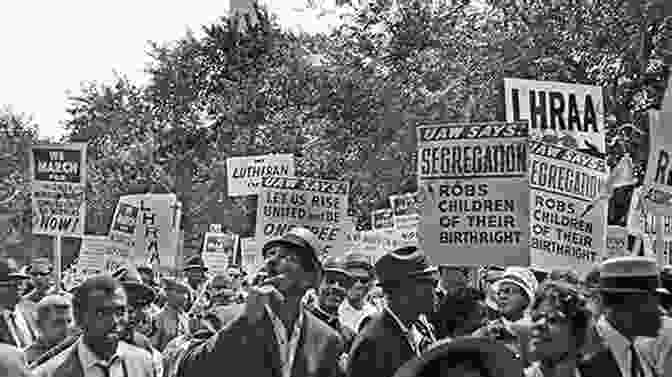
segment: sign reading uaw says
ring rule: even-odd
[[[602,251],[606,249],[607,215],[607,201],[598,202],[592,210],[587,207],[598,196],[608,174],[607,161],[560,145],[530,140],[530,156],[529,179],[531,190],[531,234],[530,238],[531,264],[542,269],[552,269],[562,266],[570,268],[580,273],[585,273],[600,261]]]
[[[86,143],[70,143],[68,144],[52,144],[32,145],[30,152],[30,173],[32,198],[33,234],[40,234],[69,236],[80,236],[84,234],[85,216],[86,158]]]
[[[492,265],[529,265],[529,252],[527,247],[529,221],[528,216],[529,188],[527,178],[528,155],[527,150],[527,123],[491,123],[445,124],[423,125],[418,128],[419,149],[418,154],[418,173],[420,185],[432,195],[426,195],[420,229],[420,244],[434,263],[465,266]]]
[[[346,239],[345,220],[347,216],[349,187],[347,182],[298,177],[263,177],[261,182],[258,201],[257,223],[255,236],[257,245],[264,245],[267,241],[281,236],[295,226],[302,226],[311,230],[319,239],[322,245],[321,254],[343,253]]]

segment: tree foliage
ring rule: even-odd
[[[225,173],[221,164],[227,157],[271,153],[296,153],[300,175],[351,181],[350,207],[362,226],[367,227],[371,209],[385,206],[389,194],[415,189],[415,125],[428,120],[469,121],[503,120],[503,77],[510,77],[583,83],[604,86],[609,123],[609,152],[612,163],[626,152],[633,153],[641,174],[647,151],[645,111],[659,104],[668,71],[670,28],[669,6],[665,1],[633,3],[616,0],[585,2],[570,0],[493,0],[475,5],[468,1],[443,2],[370,0],[328,36],[285,32],[259,7],[253,17],[223,17],[216,23],[205,26],[202,38],[190,34],[170,44],[151,46],[150,84],[140,87],[121,77],[112,85],[88,85],[73,99],[66,127],[72,140],[89,141],[91,178],[88,217],[95,232],[106,232],[117,196],[140,188],[176,192],[186,204],[186,239],[197,240],[210,222],[221,223],[238,232],[249,235],[253,228],[256,202],[252,198],[226,199]],[[634,124],[643,134],[619,131],[622,124]]]

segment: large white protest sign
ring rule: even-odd
[[[121,242],[112,240],[107,236],[83,235],[78,260],[78,270],[84,274],[89,275],[104,272],[113,272],[119,268],[124,266],[130,262],[130,257],[131,251],[129,246]]]
[[[168,269],[174,269],[178,262],[178,243],[180,231],[181,211],[180,205],[175,194],[138,194],[120,197],[113,219],[109,234],[110,238],[117,241],[123,242],[131,247],[133,251],[132,259],[135,264],[139,264],[159,262],[160,267]]]
[[[605,153],[605,116],[602,91],[602,87],[585,85],[546,81],[540,81],[504,78],[505,90],[506,120],[515,122],[522,121],[529,122],[530,136],[553,134],[554,135],[569,135],[578,143],[577,148],[586,148],[584,141],[593,145],[601,152]]]
[[[292,154],[278,154],[274,155],[267,155],[227,158],[228,196],[239,196],[256,195],[258,192],[258,187],[261,181],[261,177],[268,176],[278,176],[293,177],[295,173],[295,169],[294,158]]]
[[[600,193],[607,177],[608,171],[606,160],[588,155],[560,145],[531,140],[529,176],[531,191],[531,229],[530,242],[532,266],[549,270],[563,266],[582,273],[586,272],[601,260],[602,253],[605,248],[607,225],[607,201],[598,201],[592,209],[588,210],[589,206]]]
[[[269,240],[284,235],[287,231],[296,226],[303,226],[311,230],[319,239],[323,247],[319,254],[344,254],[346,232],[343,228],[347,218],[349,186],[348,182],[323,180],[310,178],[276,177],[263,177],[261,183],[258,200],[257,224],[255,235],[257,245],[263,245]]]
[[[228,233],[221,233],[205,232],[204,237],[202,255],[205,265],[211,270],[216,273],[225,273],[229,265],[233,263],[234,253],[238,246],[237,243],[239,238],[236,234]]]
[[[55,144],[33,145],[30,151],[30,173],[32,198],[33,234],[39,234],[70,236],[81,236],[84,232],[86,203],[85,199],[86,179],[86,143],[70,143],[68,144]]]
[[[420,185],[426,190],[420,239],[421,246],[436,264],[467,266],[490,265],[529,265],[529,252],[527,247],[528,231],[529,188],[527,178],[528,153],[527,123],[494,123],[444,124],[425,125],[418,127],[418,174]]]

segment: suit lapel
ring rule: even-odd
[[[77,352],[78,347],[76,346],[80,343],[76,342],[68,352],[70,353],[65,360],[60,366],[55,369],[53,376],[56,377],[84,377],[84,373],[82,365]]]
[[[270,342],[266,341],[268,338],[263,337],[259,338],[264,344],[264,347],[267,354],[269,360],[271,360],[271,366],[273,370],[273,374],[278,377],[282,376],[282,368],[280,356],[278,348],[278,340],[275,333],[270,317],[266,313],[264,322],[263,320],[264,330],[262,333],[270,333],[272,341]]]

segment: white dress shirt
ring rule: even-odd
[[[359,331],[359,325],[363,318],[369,315],[375,314],[378,310],[375,306],[367,302],[365,302],[361,310],[359,310],[350,305],[349,301],[346,298],[339,307],[338,312],[339,319],[341,324],[345,326],[351,330],[356,333]]]
[[[605,342],[617,363],[623,377],[631,377],[631,366],[632,364],[630,346],[632,342],[620,333],[602,316],[598,321],[596,325],[596,330]],[[643,355],[639,342],[635,341],[635,350],[639,358],[644,374],[642,377],[656,377],[652,370],[651,355]]]

